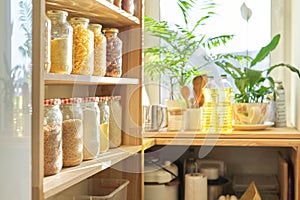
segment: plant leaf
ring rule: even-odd
[[[277,35],[273,37],[272,41],[266,46],[261,48],[261,49],[254,59],[252,61],[250,65],[250,67],[254,66],[255,65],[259,62],[260,62],[266,58],[269,54],[272,51],[276,48],[279,42],[280,38],[280,34],[277,34]]]
[[[296,68],[288,64],[282,63],[279,64],[275,65],[270,67],[269,69],[268,67],[267,74],[270,74],[272,70],[273,70],[279,67],[285,67],[289,69],[291,69],[289,70],[297,74],[300,79],[300,71]]]
[[[247,68],[245,68],[245,75],[248,79],[250,88],[252,88],[259,82],[262,77],[262,71],[255,70]]]

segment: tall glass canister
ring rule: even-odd
[[[83,121],[82,123],[83,115],[82,110],[80,104],[82,99],[78,98],[69,98],[67,99],[62,99],[61,110],[63,118],[62,126],[63,146],[62,144],[63,150],[63,166],[66,167],[74,166],[78,165],[82,162],[83,158]]]
[[[100,113],[98,105],[99,99],[98,97],[85,97],[87,98],[83,98],[82,108],[83,112],[83,159],[86,160],[90,160],[95,158],[99,155],[100,147]]]
[[[43,126],[44,134],[44,176],[54,175],[60,172],[62,168],[62,114],[60,110],[59,106],[61,102],[60,99],[48,99],[44,101],[44,122]]]
[[[106,70],[106,39],[104,35],[103,35],[101,31],[102,29],[102,25],[98,24],[89,24],[89,29],[93,31],[94,35],[94,68],[93,75],[96,76],[105,76]]]
[[[73,60],[72,74],[91,75],[93,74],[94,68],[94,36],[93,32],[88,29],[89,19],[80,17],[75,17],[70,19],[70,24],[72,25],[73,29],[73,56],[72,60]]]
[[[106,75],[104,76],[113,77],[121,77],[122,73],[122,42],[121,40],[118,36],[119,30],[115,28],[107,28],[103,30],[104,34],[105,35],[107,40],[106,57]]]
[[[110,143],[109,142],[109,123],[110,113],[110,109],[108,105],[108,97],[99,97],[99,101],[100,119],[100,153],[102,153],[106,152],[109,148]]]
[[[66,74],[70,74],[72,70],[72,40],[73,30],[69,23],[68,23],[66,19],[67,19],[68,13],[64,11],[58,10],[51,10],[47,12],[47,14],[51,21],[51,47],[50,45],[51,51],[51,65],[50,72],[57,73]]]

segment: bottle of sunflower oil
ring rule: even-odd
[[[201,117],[202,123],[202,132],[205,133],[215,133],[217,132],[218,122],[217,111],[218,113],[218,87],[215,81],[213,76],[208,76],[208,80],[206,85],[203,87],[202,91],[204,95],[204,103],[202,107],[202,119]]]
[[[219,90],[219,94],[218,113],[218,122],[219,120],[218,127],[218,131],[221,133],[228,133],[232,132],[232,87],[225,74],[224,74],[222,75],[221,76],[221,80]]]

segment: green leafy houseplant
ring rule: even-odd
[[[148,62],[145,62],[145,75],[149,75],[151,79],[157,75],[162,75],[168,78],[166,85],[170,85],[170,99],[174,99],[176,89],[178,89],[183,86],[189,84],[192,78],[200,74],[199,66],[185,66],[191,56],[199,47],[203,47],[207,49],[225,44],[229,40],[234,37],[231,35],[223,35],[211,38],[207,38],[206,33],[199,33],[199,29],[204,30],[205,21],[217,14],[213,11],[216,6],[213,0],[209,0],[203,1],[201,5],[197,4],[196,5],[196,0],[178,0],[177,2],[184,20],[184,25],[175,24],[173,25],[166,21],[157,21],[145,15],[145,31],[149,33],[153,36],[162,40],[166,45],[155,46],[147,49],[144,52]],[[195,24],[191,27],[189,21],[189,12],[191,9],[197,7],[199,10],[199,18]]]
[[[249,66],[242,68],[237,67],[233,64],[229,58],[233,58],[233,56],[225,55],[219,56],[215,63],[220,67],[228,74],[233,78],[236,86],[240,93],[235,94],[235,103],[254,103],[265,102],[267,95],[273,93],[275,88],[275,83],[273,78],[270,73],[275,69],[280,67],[284,67],[297,74],[300,79],[300,73],[298,69],[290,65],[291,64],[281,63],[270,66],[265,70],[258,70],[257,65],[267,57],[277,46],[279,42],[280,38],[280,34],[275,35],[270,43],[264,47],[261,48],[257,55],[253,58],[246,56],[238,58],[244,58]]]

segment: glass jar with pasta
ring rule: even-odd
[[[94,70],[94,35],[92,31],[88,29],[89,19],[80,17],[74,17],[70,19],[70,24],[72,25],[73,29],[73,61],[72,74],[91,75],[93,75],[92,74]]]
[[[107,28],[103,30],[107,40],[106,57],[106,75],[104,76],[113,77],[121,77],[122,73],[122,42],[118,35],[119,30],[115,28]]]
[[[98,24],[89,24],[89,29],[93,31],[94,35],[94,70],[93,75],[96,76],[105,76],[106,70],[106,39],[104,35],[103,35],[101,31],[102,29],[102,25]]]
[[[72,40],[73,30],[69,23],[68,23],[66,19],[67,19],[68,13],[64,11],[58,10],[51,10],[47,12],[47,14],[51,21],[51,44],[50,48],[51,60],[51,65],[50,72],[64,74],[70,74],[72,70]]]

